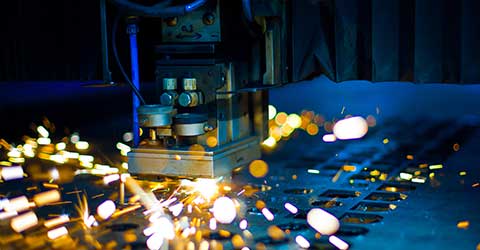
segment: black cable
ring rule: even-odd
[[[142,105],[145,105],[146,103],[144,99],[139,91],[136,87],[131,81],[124,69],[119,58],[116,46],[116,32],[118,28],[118,24],[122,13],[118,13],[115,18],[114,21],[112,28],[112,34],[111,32],[112,37],[111,40],[112,44],[112,48],[116,63],[129,86],[140,101]]]

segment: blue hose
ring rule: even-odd
[[[242,0],[243,11],[247,20],[250,22],[253,22],[253,15],[252,13],[250,0]]]
[[[197,0],[191,3],[186,5],[185,8],[185,12],[187,12],[187,13],[192,11],[200,7],[206,3],[208,1],[206,0]]]

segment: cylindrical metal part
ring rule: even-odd
[[[160,97],[160,103],[163,105],[168,106],[172,106],[174,105],[177,98],[178,98],[178,94],[176,92],[172,91],[167,91],[169,92],[164,92]]]
[[[168,91],[169,90],[176,90],[177,88],[177,79],[175,78],[164,78],[163,81],[163,89]]]
[[[174,123],[174,130],[176,135],[181,136],[196,136],[201,135],[205,133],[204,129],[208,118],[206,115],[201,114],[185,113],[176,115],[173,119]]]
[[[138,115],[139,125],[142,127],[157,127],[168,126],[172,124],[172,115],[174,110],[172,106],[156,105],[143,105],[138,108]]]
[[[185,91],[193,91],[197,89],[196,80],[196,78],[184,78],[183,81],[183,87]]]
[[[205,123],[194,123],[192,124],[176,124],[174,125],[175,133],[176,135],[181,136],[196,136],[201,135],[205,133],[204,129]]]
[[[182,93],[181,93],[178,99],[180,105],[184,107],[194,107],[198,105],[199,103],[199,97],[198,93],[194,92],[184,92]]]

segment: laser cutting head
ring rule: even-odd
[[[261,90],[286,81],[286,73],[278,69],[286,53],[282,53],[282,28],[279,22],[285,10],[278,1],[265,4],[276,12],[266,12],[255,21],[244,12],[240,11],[242,7],[242,1],[210,0],[194,10],[183,15],[161,18],[161,41],[155,48],[156,57],[155,74],[155,104],[138,107],[138,120],[143,132],[141,143],[129,153],[129,171],[134,174],[143,175],[161,175],[185,177],[212,177],[222,175],[230,175],[232,169],[247,164],[251,161],[260,157],[260,144],[268,134],[268,94],[266,90]]]

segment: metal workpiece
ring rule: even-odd
[[[136,148],[128,153],[129,163],[129,172],[136,175],[157,176],[169,176],[195,178],[209,178],[221,176],[231,176],[234,168],[246,165],[253,160],[260,158],[260,143],[257,137],[250,137],[243,140],[237,141],[220,148],[211,149],[199,145],[190,147],[183,150],[179,149],[141,148]]]
[[[159,127],[170,126],[172,123],[172,116],[176,114],[176,110],[172,106],[156,105],[143,105],[138,108],[138,118],[140,127],[148,127],[152,128],[155,127]]]

